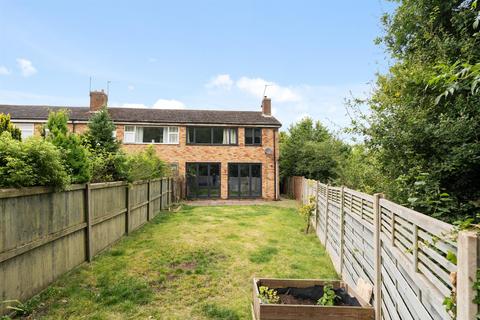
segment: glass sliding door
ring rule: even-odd
[[[186,169],[187,179],[187,198],[215,198],[220,197],[220,163],[187,163]]]
[[[237,163],[231,163],[228,168],[229,192],[229,198],[250,198],[261,197],[262,193],[262,189],[261,164]]]

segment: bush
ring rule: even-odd
[[[46,139],[51,142],[56,146],[61,149],[63,158],[64,164],[71,178],[71,183],[84,183],[90,181],[91,175],[90,160],[88,156],[88,151],[82,144],[82,142],[79,136],[73,133],[69,133],[67,125],[68,119],[68,110],[61,110],[57,112],[50,112],[46,127],[49,131],[48,135],[46,135]]]
[[[131,181],[152,179],[166,176],[169,172],[169,169],[166,163],[159,158],[156,154],[152,146],[150,146],[145,150],[136,154],[128,156],[127,164],[128,168],[128,180]]]
[[[127,162],[127,156],[123,152],[111,153],[104,153],[100,152],[96,153],[92,150],[90,153],[91,169],[91,182],[107,182],[124,180],[128,180],[128,173],[129,169]]]
[[[0,113],[0,135],[4,132],[8,132],[11,134],[12,138],[17,140],[21,140],[21,130],[17,128],[11,123],[9,114],[6,114]]]
[[[62,163],[62,156],[59,150],[52,144],[39,138],[33,138],[29,139],[24,142],[14,139],[9,132],[0,133],[0,187],[52,186],[58,189],[62,189],[71,182]]]

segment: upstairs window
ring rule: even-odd
[[[178,144],[178,127],[163,127],[141,126],[125,126],[124,135],[124,143],[155,144]]]
[[[13,123],[15,127],[16,127],[21,130],[21,136],[22,140],[26,139],[26,138],[34,136],[34,124],[32,123]]]
[[[187,127],[187,143],[190,144],[220,145],[237,145],[237,128],[210,127]]]
[[[260,128],[245,128],[245,145],[261,145],[262,143],[262,129]]]

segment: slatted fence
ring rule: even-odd
[[[456,292],[457,296],[457,319],[474,319],[478,307],[472,301],[476,293],[472,288],[478,266],[478,238],[476,234],[466,232],[460,233],[457,241],[453,226],[399,205],[385,199],[379,194],[373,196],[343,187],[334,187],[312,180],[303,179],[302,198],[303,204],[313,198],[317,204],[315,214],[311,220],[317,235],[329,254],[337,271],[349,285],[355,286],[360,277],[369,282],[374,287],[374,302],[377,319],[393,320],[398,319],[452,319],[443,304],[445,298]],[[457,255],[458,261],[456,265],[447,259],[447,254]],[[458,246],[461,239],[466,245]]]
[[[166,178],[131,183],[115,182],[73,185],[63,192],[54,192],[48,188],[40,187],[17,189],[0,189],[0,302],[11,299],[26,300],[47,286],[61,275],[93,257],[128,233],[134,231],[154,217],[159,211],[168,209],[173,199],[178,197],[174,192],[175,179]],[[5,305],[0,305],[0,314],[5,311]]]

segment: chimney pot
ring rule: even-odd
[[[262,103],[262,115],[266,116],[270,116],[272,115],[271,110],[271,99],[266,96],[264,96]]]
[[[102,90],[100,91],[91,91],[90,94],[90,112],[96,112],[101,110],[102,108],[107,106],[108,101],[108,97],[106,93]]]

